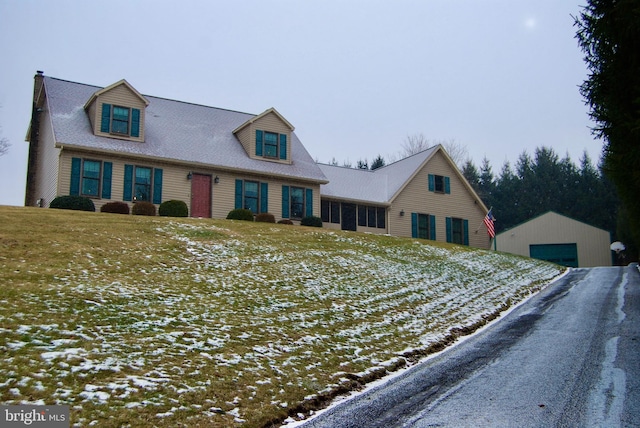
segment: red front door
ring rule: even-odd
[[[194,174],[192,175],[191,198],[191,217],[196,217],[211,218],[211,213],[212,198],[211,193],[211,175]]]

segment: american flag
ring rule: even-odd
[[[488,235],[492,238],[496,237],[495,236],[495,228],[494,226],[495,218],[492,213],[492,209],[490,209],[484,219],[484,223],[487,228]]]

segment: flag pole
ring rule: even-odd
[[[492,205],[482,221],[487,229],[487,232],[490,237],[490,244],[489,248],[491,249],[491,246],[493,246],[494,251],[497,251],[497,243],[495,229],[495,218],[492,213]]]

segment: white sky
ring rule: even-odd
[[[589,115],[577,88],[588,75],[577,44],[571,15],[578,15],[582,4],[576,0],[356,0],[103,1],[0,0],[0,134],[12,144],[9,153],[0,158],[0,205],[23,205],[28,146],[24,140],[30,118],[34,74],[38,69],[53,77],[104,87],[124,78],[143,94],[257,114],[273,106],[296,127],[296,133],[312,156],[321,162],[368,159],[397,153],[408,135],[422,134],[435,142],[452,139],[466,148],[478,168],[486,155],[497,175],[506,160],[513,166],[524,149],[531,155],[537,146],[552,146],[561,157],[568,153],[576,164],[585,149],[596,163],[600,156],[602,143],[591,137]]]

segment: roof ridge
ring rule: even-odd
[[[377,171],[394,165],[416,156],[423,154],[428,151],[432,150],[441,144],[437,144],[433,146],[432,146],[421,151],[410,155],[403,158],[395,161],[389,164],[383,166],[373,171]]]
[[[316,164],[326,166],[339,168],[352,170],[357,171],[368,172],[372,173],[376,171],[377,170],[364,169],[342,165],[334,165],[322,162],[316,162]]]
[[[185,101],[169,98],[164,97],[145,94],[140,93],[145,97],[161,100],[174,102],[184,104],[200,107],[215,109],[220,110],[253,116],[257,116],[257,114],[219,107],[212,106],[199,103]],[[56,80],[62,82],[85,86],[87,87],[96,88],[97,90],[104,89],[109,86],[101,86],[79,82],[74,81],[66,79],[63,79],[51,76],[45,75],[44,78],[49,79]]]

